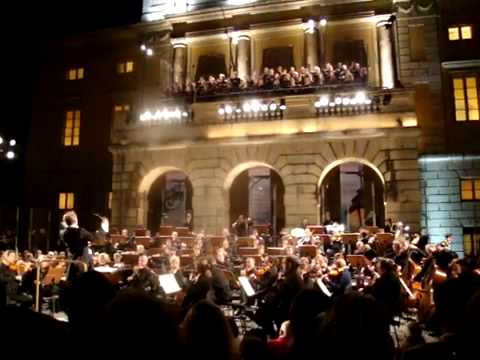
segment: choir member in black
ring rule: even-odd
[[[183,227],[184,227],[188,228],[191,233],[193,230],[193,216],[191,212],[187,212],[186,214],[185,221],[183,225]]]
[[[379,276],[371,287],[366,289],[366,292],[372,295],[381,303],[382,303],[390,317],[391,318],[400,312],[401,300],[401,284],[396,271],[396,264],[390,259],[382,258],[377,261],[376,267]]]
[[[93,260],[89,252],[88,244],[93,240],[92,236],[89,232],[84,229],[79,227],[77,215],[74,211],[68,211],[64,216],[64,221],[67,227],[63,235],[63,238],[66,245],[73,260],[78,260],[83,262],[88,265],[89,268],[91,268],[93,264]]]
[[[239,237],[244,237],[249,235],[249,229],[252,224],[252,222],[250,218],[246,219],[244,215],[239,215],[238,219],[232,224],[233,231],[236,236]]]
[[[169,260],[170,266],[170,273],[174,275],[176,280],[178,284],[182,289],[182,290],[186,290],[188,286],[188,281],[184,276],[180,268],[180,259],[178,256],[174,255],[172,256],[171,256]]]
[[[130,286],[137,289],[141,289],[145,291],[150,293],[155,294],[159,291],[159,281],[158,277],[148,266],[148,257],[145,255],[140,255],[138,259],[138,264],[134,267],[133,274],[127,280]]]

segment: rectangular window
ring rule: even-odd
[[[462,179],[461,182],[461,200],[464,201],[475,201],[480,200],[480,179]]]
[[[124,62],[121,62],[117,64],[117,72],[120,74],[129,73],[133,72],[134,68],[134,62],[132,61],[128,61]]]
[[[467,40],[472,39],[473,35],[472,28],[473,27],[469,25],[466,25],[462,26],[448,27],[448,37],[450,41]]]
[[[425,47],[424,25],[423,24],[419,25],[409,26],[409,37],[410,57],[411,61],[422,61],[426,60]]]
[[[480,228],[476,227],[469,227],[463,229],[463,238],[464,252],[465,256],[476,256],[480,255]]]
[[[453,78],[454,104],[456,121],[476,121],[480,120],[478,82],[476,76],[468,76],[466,77],[459,77]]]
[[[74,193],[59,193],[58,202],[58,208],[61,210],[70,210],[74,208]]]
[[[84,68],[72,68],[67,71],[66,76],[67,80],[80,80],[84,78]]]
[[[63,144],[68,147],[71,146],[79,146],[80,130],[80,124],[81,114],[80,110],[70,110],[66,112]]]
[[[114,106],[114,111],[117,112],[126,112],[130,111],[130,106],[127,104],[119,104]]]
[[[113,196],[113,192],[109,192],[108,197],[108,209],[110,209],[111,211],[112,207],[112,202]]]

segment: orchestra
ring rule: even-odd
[[[268,246],[248,217],[242,215],[232,226],[232,235],[228,230],[217,236],[169,227],[170,234],[161,229],[153,236],[143,229],[136,229],[134,233],[123,230],[120,234],[111,233],[100,241],[79,228],[75,214],[69,213],[64,218],[66,228],[62,235],[68,250],[68,255],[62,252],[38,253],[36,257],[28,251],[18,257],[14,251],[4,251],[0,268],[0,280],[6,283],[10,299],[32,300],[37,296],[44,297],[52,292],[52,286],[57,287],[68,280],[69,260],[85,261],[85,270],[101,271],[116,287],[141,289],[156,296],[169,298],[168,292],[159,284],[159,275],[172,274],[181,292],[171,298],[185,313],[197,300],[208,299],[219,305],[245,306],[257,309],[248,315],[268,331],[288,320],[288,309],[295,295],[301,288],[321,290],[326,296],[337,297],[353,289],[370,294],[386,305],[390,313],[397,314],[405,304],[418,309],[420,317],[428,317],[434,306],[432,292],[439,283],[469,271],[478,276],[478,268],[469,268],[451,249],[451,234],[440,244],[429,244],[428,237],[407,233],[399,223],[390,227],[396,229],[395,234],[380,230],[362,229],[357,233],[345,233],[339,224],[330,226],[310,225],[304,220],[304,228],[296,228],[282,234],[276,241],[277,246]],[[248,296],[239,281],[239,277],[246,277],[256,294]],[[37,269],[39,276],[39,293],[36,295]]]

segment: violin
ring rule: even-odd
[[[255,275],[257,277],[261,277],[265,275],[265,274],[271,270],[272,265],[270,264],[271,265],[267,265],[256,270]]]

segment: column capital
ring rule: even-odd
[[[183,48],[187,47],[188,43],[187,44],[187,40],[184,36],[183,38],[171,38],[171,43],[174,48]]]

